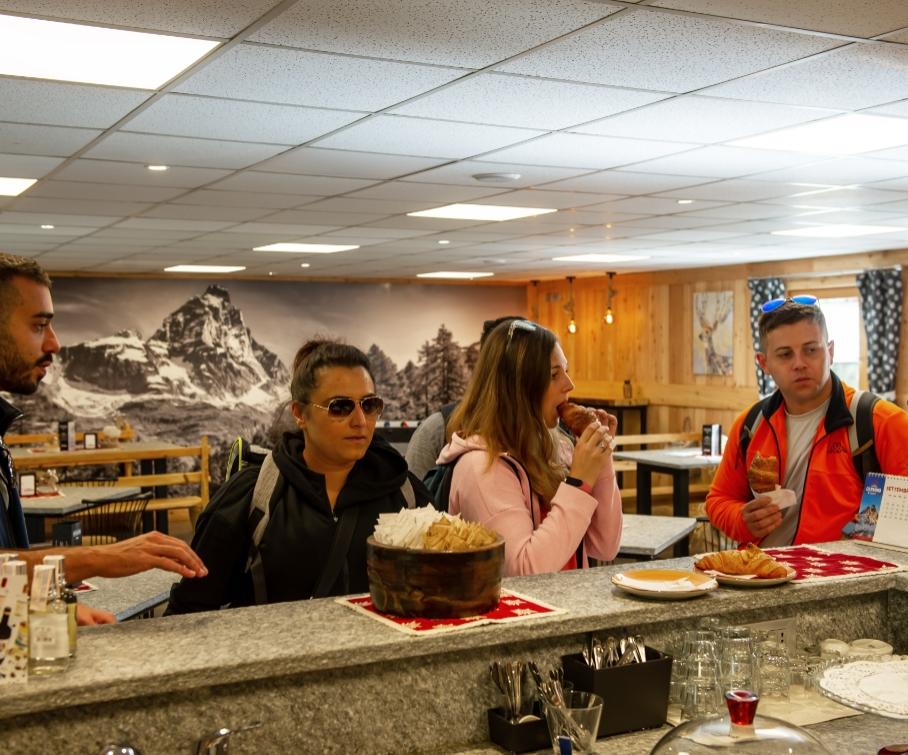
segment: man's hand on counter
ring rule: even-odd
[[[79,626],[89,626],[105,624],[112,624],[116,623],[116,618],[112,613],[98,609],[82,604],[78,604],[76,610],[76,621]]]
[[[173,572],[185,577],[204,577],[209,571],[192,549],[182,540],[153,531],[136,537],[107,545],[70,549],[66,551],[65,567],[67,578],[73,581],[92,576],[110,577],[114,578],[127,576],[155,568]],[[89,573],[79,574],[82,564],[72,563],[79,560],[80,551],[87,551],[85,568],[89,569]]]

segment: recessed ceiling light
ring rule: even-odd
[[[39,227],[44,230],[51,230],[55,228],[55,226],[51,224],[43,224]]]
[[[229,266],[207,265],[197,265],[188,264],[184,265],[177,265],[165,268],[165,272],[184,273],[229,273],[241,271],[247,269],[243,266]]]
[[[504,221],[556,212],[556,209],[473,204],[453,204],[428,210],[409,213],[407,215],[413,217],[422,217],[456,219],[494,221]]]
[[[37,179],[27,178],[0,177],[0,196],[17,196],[37,182]]]
[[[300,267],[303,268],[309,268],[311,267],[310,263],[301,263]]]
[[[266,252],[297,253],[317,253],[326,254],[358,249],[359,245],[337,245],[306,243],[275,243],[267,245],[253,248],[253,251]]]
[[[813,122],[731,142],[732,146],[789,151],[814,154],[848,155],[884,149],[908,144],[908,130],[904,119],[872,115],[849,114]]]
[[[473,174],[472,178],[477,181],[491,183],[504,183],[516,181],[521,178],[521,174],[513,172],[489,172],[487,173],[483,173]]]
[[[449,245],[451,241],[447,240],[443,239],[444,240],[438,240],[437,244],[438,243],[440,245]]]
[[[694,200],[688,199],[679,199],[678,201],[677,199],[677,204],[682,205],[686,205],[691,204],[695,201]]]
[[[156,89],[193,64],[220,43],[215,41],[133,31],[7,15],[0,15],[0,74],[5,75],[147,89]]]
[[[268,274],[268,276],[273,276],[274,274],[273,272],[269,271]]]
[[[903,227],[842,224],[833,224],[822,226],[813,226],[770,232],[774,235],[821,238],[842,238],[896,232],[908,230]]]
[[[610,254],[580,254],[551,258],[555,261],[586,262],[606,263],[632,261],[649,259],[649,256],[638,256]]]
[[[160,164],[150,164],[146,166],[149,171],[160,172],[167,171],[169,168],[169,166]]]
[[[465,272],[443,271],[419,274],[415,277],[421,278],[434,279],[473,279],[493,276],[494,274],[490,272]]]

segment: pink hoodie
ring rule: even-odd
[[[518,463],[519,479],[508,461],[499,458],[490,466],[484,442],[477,435],[465,440],[455,433],[450,443],[442,449],[437,463],[447,463],[459,458],[451,480],[449,512],[461,514],[465,520],[477,521],[501,534],[505,541],[505,576],[525,575],[558,571],[565,565],[583,539],[585,567],[587,555],[603,560],[612,560],[618,551],[622,528],[622,508],[611,460],[607,462],[590,496],[577,487],[562,483],[553,497],[548,515],[540,525],[540,497],[532,492],[525,470]],[[565,438],[561,454],[570,466],[573,448]]]

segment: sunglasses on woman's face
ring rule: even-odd
[[[365,416],[378,416],[382,413],[384,404],[383,399],[378,396],[372,395],[357,400],[349,397],[336,397],[331,399],[326,406],[318,404],[314,402],[306,402],[311,405],[326,411],[331,417],[338,418],[345,418],[352,414],[355,410],[357,404],[359,404]]]
[[[768,301],[761,306],[762,313],[769,313],[774,311],[786,303],[791,302],[807,306],[817,306],[818,302],[818,297],[811,295],[799,295],[792,297],[781,297]]]

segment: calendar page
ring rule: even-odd
[[[857,540],[867,541],[877,544],[908,548],[908,477],[872,473],[867,475],[864,491],[858,511],[853,520],[843,528],[843,535]]]

